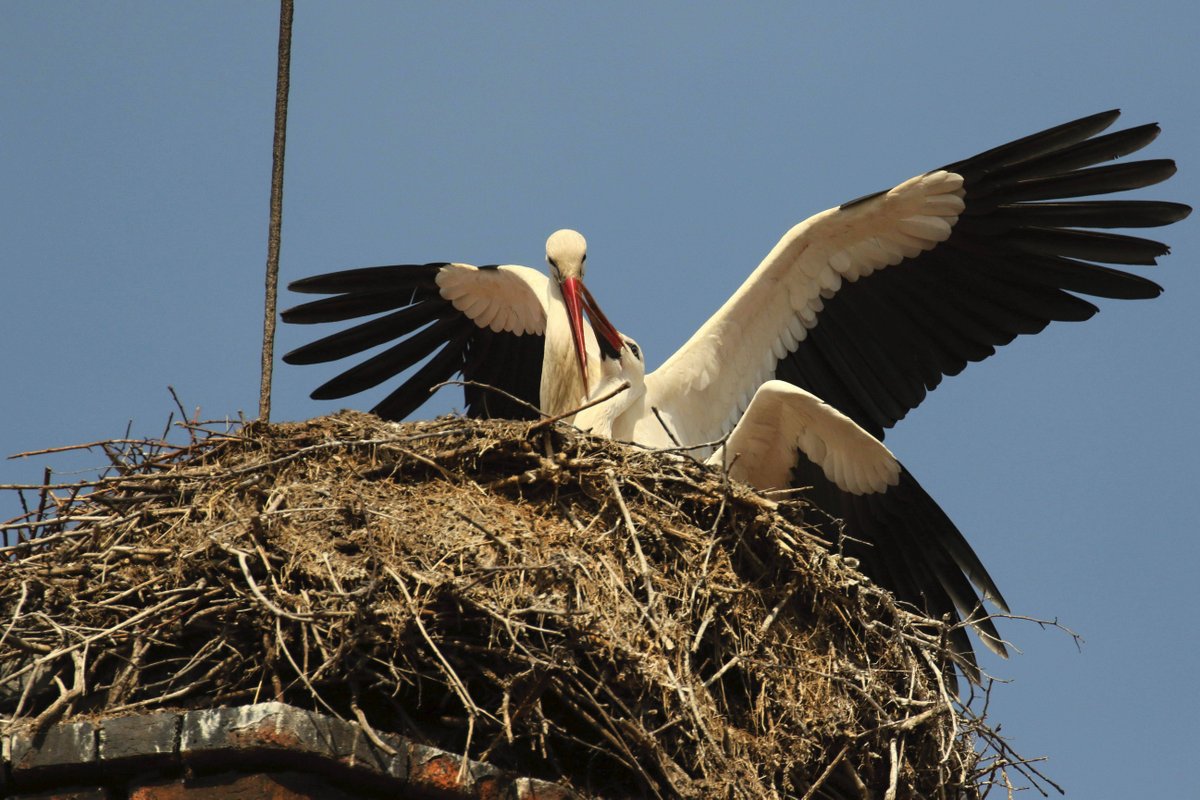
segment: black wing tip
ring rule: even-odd
[[[346,373],[342,373],[319,386],[310,393],[309,398],[315,400],[340,400],[370,389],[382,382],[385,378],[373,385],[364,387],[356,384],[351,384],[346,381]]]
[[[327,384],[323,385],[312,391],[309,396],[311,400],[331,400],[342,399],[355,392],[349,392],[341,391],[336,387],[332,387]]]
[[[1165,180],[1177,174],[1178,168],[1174,159],[1166,158],[1164,159],[1155,159],[1146,161],[1142,163],[1153,166],[1147,166],[1147,170],[1151,170],[1158,174],[1164,175],[1160,180]]]
[[[1149,122],[1134,126],[1126,131],[1131,135],[1138,133],[1144,134],[1147,138],[1145,143],[1148,144],[1156,139],[1162,132],[1162,128],[1159,122]]]
[[[323,293],[323,289],[313,288],[314,282],[325,276],[310,276],[310,277],[294,280],[287,284],[287,290],[298,293]]]
[[[337,360],[337,356],[330,357],[323,349],[317,346],[324,344],[324,339],[296,348],[282,356],[283,363],[290,365],[312,365],[326,363],[333,360]]]
[[[1063,124],[1055,127],[1059,128],[1074,127],[1085,127],[1098,126],[1097,133],[1106,129],[1110,126],[1115,123],[1122,113],[1121,109],[1117,107],[1091,114]]]
[[[1048,136],[1075,130],[1089,130],[1083,137],[1088,138],[1098,135],[1115,123],[1122,113],[1120,108],[1113,108],[1091,114],[1053,126],[1023,138],[1026,140]]]
[[[398,264],[353,268],[301,278],[288,283],[287,287],[289,291],[304,294],[337,294],[355,290],[361,290],[365,287],[378,288],[397,288],[397,281],[403,282],[405,278],[414,279],[428,278],[430,274],[450,265],[451,262],[431,262],[420,264]]]
[[[372,314],[379,313],[380,309],[373,309],[369,304],[370,298],[364,297],[352,298],[353,302],[346,302],[346,296],[332,296],[291,307],[282,311],[280,317],[282,321],[289,324],[308,325],[342,321]],[[336,303],[336,310],[331,310],[331,301]]]
[[[1165,225],[1180,221],[1187,218],[1192,212],[1193,208],[1189,205],[1181,203],[1171,202],[1161,202],[1161,208],[1164,214],[1164,220],[1161,224]]]
[[[1121,294],[1118,299],[1137,300],[1149,300],[1157,298],[1163,294],[1164,288],[1155,282],[1140,276],[1129,275],[1138,281],[1129,281],[1124,285],[1125,293]]]
[[[356,269],[320,274],[294,280],[287,284],[287,289],[292,292],[304,294],[328,294],[339,293],[339,289],[333,287],[336,281],[344,279],[348,273],[357,272],[357,268]]]
[[[309,304],[301,304],[303,305],[294,306],[284,310],[280,313],[280,317],[283,322],[293,324],[313,324],[319,321],[305,318],[305,306]]]

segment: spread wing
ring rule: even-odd
[[[968,621],[988,648],[1005,656],[1003,641],[983,607],[984,598],[1006,612],[1005,601],[973,549],[947,515],[878,439],[812,394],[785,382],[774,380],[761,385],[723,447],[708,462],[726,465],[730,476],[764,490],[793,486],[807,488],[804,498],[829,517],[817,526],[848,555],[858,559],[861,571],[900,600],[931,617]],[[973,649],[964,628],[954,629],[951,643],[961,666],[972,680],[979,680]]]
[[[288,323],[309,324],[372,318],[293,350],[282,358],[288,364],[314,364],[349,358],[388,342],[397,342],[327,381],[311,393],[314,399],[338,399],[369,389],[420,365],[371,410],[387,419],[402,420],[428,399],[431,388],[460,374],[467,381],[493,386],[537,408],[544,348],[548,278],[538,271],[518,265],[478,267],[464,264],[436,263],[352,269],[303,279],[289,284],[291,291],[333,295],[285,310],[281,317]],[[497,393],[467,385],[465,392],[467,412],[474,417],[537,418],[528,408]]]
[[[1109,265],[1151,265],[1169,249],[1160,242],[1104,230],[1163,225],[1185,218],[1191,208],[1177,203],[1136,200],[1076,200],[1154,185],[1176,171],[1169,159],[1094,166],[1142,148],[1160,133],[1153,124],[1099,136],[1120,114],[1114,110],[1058,126],[905,181],[893,188],[817,214],[790,229],[737,291],[664,365],[647,377],[647,399],[684,445],[714,440],[731,430],[760,384],[775,377],[814,392],[877,437],[923,400],[945,375],[953,375],[1020,335],[1040,332],[1051,320],[1076,321],[1090,318],[1098,308],[1076,295],[1131,299],[1155,297],[1161,290],[1155,283]]]

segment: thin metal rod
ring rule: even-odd
[[[266,271],[264,322],[262,354],[262,375],[260,387],[259,419],[266,422],[270,417],[274,341],[275,335],[284,167],[293,11],[293,0],[281,0],[281,7],[278,50],[277,84],[270,198],[270,214]]]

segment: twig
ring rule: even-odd
[[[21,583],[21,593],[9,623],[5,630],[3,635],[0,635],[0,647],[7,640],[14,626],[21,617],[21,612],[27,599],[28,593],[28,582],[23,580]]]
[[[71,656],[74,667],[74,680],[72,688],[68,690],[62,682],[58,675],[54,675],[53,679],[60,691],[59,696],[32,721],[31,731],[35,737],[38,734],[68,711],[73,702],[84,695],[86,691],[86,646],[82,652],[72,652]]]
[[[45,515],[48,500],[51,496],[49,488],[52,472],[50,466],[44,467],[42,487],[39,492],[38,506],[36,514],[36,519],[42,519]],[[18,536],[23,535],[18,530]]]
[[[20,452],[7,456],[7,460],[12,460],[36,456],[102,447],[107,444],[148,444],[151,440],[141,439],[106,439],[80,444],[60,446]],[[30,488],[43,485],[35,484]]]
[[[6,675],[0,677],[0,685],[11,682],[35,669],[39,668],[55,659],[112,635],[147,618],[153,617],[162,611],[180,602],[179,597],[172,597],[143,610],[109,628],[105,629],[86,637],[75,643],[55,650],[37,659],[24,667]]]
[[[297,622],[306,623],[314,621],[316,618],[310,615],[298,615],[281,608],[269,600],[262,591],[250,572],[248,561],[249,553],[222,543],[214,537],[208,537],[221,549],[237,558],[239,565],[249,587],[256,598],[269,610],[275,615],[287,618]]]
[[[730,669],[742,660],[743,656],[749,656],[756,652],[762,645],[768,632],[784,608],[794,595],[798,588],[798,582],[793,581],[783,596],[776,604],[768,615],[759,625],[759,640],[750,651],[740,654],[736,654],[702,684],[707,688],[718,680]]]
[[[381,738],[379,735],[369,723],[363,711],[356,702],[351,702],[351,709],[360,727],[369,740],[378,748],[388,755],[393,757],[398,755],[398,751]]]
[[[944,705],[937,705],[913,716],[902,719],[889,721],[870,730],[861,732],[857,736],[857,738],[867,738],[885,730],[895,730],[905,732],[914,730],[923,724],[938,717],[953,712],[952,707]]]
[[[287,646],[282,627],[281,618],[277,616],[275,622],[277,641],[284,655],[300,680],[309,691],[311,696],[335,716],[340,716],[337,712],[320,694],[312,683],[306,672],[295,660]]]
[[[398,445],[388,445],[386,446],[380,446],[384,449],[393,449],[398,451],[406,456],[435,470],[446,480],[451,483],[457,483],[458,481],[455,476],[442,466],[433,460],[407,448],[402,447]]]
[[[624,522],[634,548],[647,597],[647,605],[649,609],[653,609],[657,601],[657,596],[654,590],[648,564],[640,545],[638,531],[633,522],[628,508],[617,484],[612,470],[605,470],[605,476],[610,488],[617,503]]]
[[[897,739],[891,738],[888,745],[890,763],[888,787],[884,794],[884,800],[896,800],[898,786],[899,766],[899,757],[897,751]]]
[[[498,394],[541,417],[548,416],[536,406],[498,387],[479,382],[467,380],[448,380],[431,387],[429,391],[430,395],[447,386],[459,385],[457,386],[478,388]]]
[[[15,529],[48,527],[75,522],[101,522],[109,520],[109,516],[85,515],[62,517],[33,521],[0,525],[0,531]],[[19,543],[2,550],[12,550],[25,543]],[[38,540],[39,543],[44,540]]]
[[[830,762],[813,783],[800,800],[811,800],[832,772],[847,754],[850,746],[846,743],[841,750]]]
[[[619,386],[602,396],[592,399],[576,408],[547,418],[531,424],[526,431],[526,436],[569,417],[576,415],[580,412],[602,403],[629,389],[631,384],[626,380]]]
[[[681,443],[667,424],[656,406],[652,406],[651,409],[660,425],[664,431],[674,444],[676,448],[682,447]]]
[[[385,565],[384,569],[392,577],[403,593],[408,604],[414,621],[426,642],[445,669],[447,677],[458,695],[469,715],[473,716],[482,712],[470,696],[465,685],[459,677],[453,667],[433,641],[421,618],[420,612],[401,576],[389,565]]]

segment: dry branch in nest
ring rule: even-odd
[[[308,422],[195,433],[185,446],[126,444],[118,471],[83,486],[47,488],[20,526],[26,537],[5,549],[0,578],[0,723],[44,726],[63,717],[277,700],[354,720],[529,775],[568,782],[585,793],[613,797],[979,797],[1017,761],[979,716],[949,692],[944,626],[898,608],[805,528],[803,500],[769,501],[691,461],[590,438],[563,427],[530,435],[526,424],[448,419],[402,425],[345,412]]]

